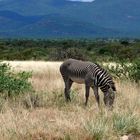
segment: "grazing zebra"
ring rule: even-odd
[[[101,90],[104,94],[104,102],[106,106],[112,106],[114,101],[116,88],[115,89],[115,84],[112,79],[112,78],[107,72],[107,71],[102,68],[97,64],[90,62],[86,62],[78,60],[72,59],[67,59],[60,67],[60,72],[63,78],[65,84],[65,88],[64,90],[66,101],[70,101],[70,89],[72,85],[73,81],[74,82],[81,84],[85,83],[85,96],[86,98],[85,105],[87,105],[89,95],[89,91],[91,87],[92,88],[94,92],[97,103],[100,104],[98,91],[98,87],[100,87]]]

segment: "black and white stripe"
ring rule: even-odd
[[[107,71],[99,66],[98,64],[93,64],[93,72],[92,70],[93,78],[94,76],[96,80],[96,84],[99,88],[100,86],[100,88],[103,92],[107,92],[108,86],[109,85],[113,85],[114,83],[112,78],[110,74],[109,76],[109,72],[108,74]]]

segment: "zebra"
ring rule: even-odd
[[[65,85],[64,92],[66,101],[71,101],[70,94],[70,90],[73,83],[74,82],[81,84],[85,84],[85,96],[86,100],[85,101],[85,105],[87,105],[88,101],[90,88],[92,88],[94,92],[95,98],[98,104],[99,107],[100,105],[100,99],[98,91],[99,86],[101,90],[104,94],[104,104],[111,107],[113,104],[115,97],[116,88],[113,79],[109,73],[99,65],[97,63],[93,63],[88,61],[84,61],[73,59],[69,59],[65,61],[60,65],[60,72],[63,79]]]

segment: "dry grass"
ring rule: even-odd
[[[102,105],[101,109],[98,109],[93,93],[91,92],[88,107],[84,107],[84,85],[80,85],[74,84],[72,88],[72,102],[67,104],[64,99],[63,92],[64,85],[61,76],[59,72],[59,67],[62,62],[37,62],[31,61],[25,62],[18,61],[12,62],[12,61],[8,63],[16,70],[24,70],[33,72],[33,76],[31,80],[34,87],[36,91],[36,93],[24,95],[21,96],[16,99],[6,99],[8,100],[1,99],[0,107],[1,111],[0,116],[0,138],[5,140],[14,139],[41,140],[48,139],[53,140],[62,139],[71,140],[69,139],[90,140],[102,139],[105,140],[119,140],[121,135],[124,132],[129,133],[126,124],[125,124],[127,120],[129,120],[131,125],[136,125],[130,118],[123,122],[117,118],[118,120],[115,121],[115,126],[113,123],[113,119],[115,115],[119,115],[121,119],[126,113],[128,117],[135,116],[135,117],[140,116],[140,87],[128,81],[124,82],[116,81],[118,90],[113,111],[108,110]],[[140,134],[140,129],[139,127],[130,131],[133,134]],[[123,124],[124,122],[125,129],[121,128],[118,126]],[[140,124],[140,120],[138,118],[137,123]]]

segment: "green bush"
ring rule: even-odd
[[[87,60],[88,58],[86,54],[88,53],[86,51],[78,48],[74,48],[72,47],[67,49],[61,48],[57,48],[52,50],[49,56],[49,59],[57,61],[60,60],[58,61],[62,60],[61,61],[65,59],[72,58],[74,59]]]
[[[67,52],[66,56],[67,58],[71,58],[83,60],[87,60],[86,51],[82,50],[78,48],[68,48],[66,52]]]
[[[140,81],[140,60],[138,59],[130,63],[128,63],[121,61],[123,62],[116,63],[116,65],[114,66],[108,66],[106,67],[114,77],[121,79],[128,79],[137,83]]]
[[[14,73],[11,69],[11,68],[8,64],[2,63],[0,63],[0,93],[2,93],[8,95],[8,96],[15,95],[22,93],[24,93],[30,91],[31,91],[32,87],[30,82],[28,81],[31,76],[31,73],[27,72],[22,72]]]
[[[130,67],[129,64],[125,63],[121,62],[123,63],[119,62],[121,63],[117,63],[114,65],[109,65],[105,66],[108,71],[113,75],[113,77],[120,79],[125,79],[123,78],[128,79],[129,77],[130,70],[129,67]]]
[[[140,79],[140,59],[135,60],[132,64],[131,69],[130,78],[134,80],[134,81],[138,83]]]

